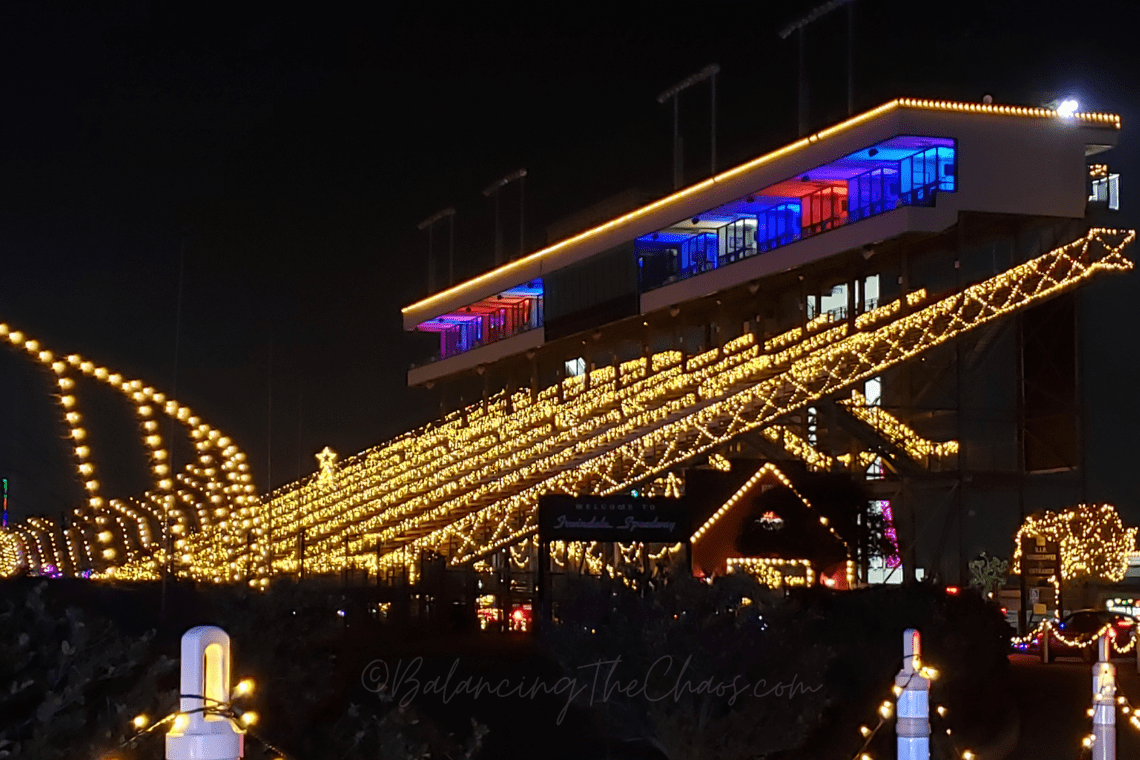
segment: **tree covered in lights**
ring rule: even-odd
[[[1063,580],[1067,582],[1095,581],[1118,582],[1122,580],[1127,569],[1129,556],[1136,548],[1137,528],[1125,528],[1114,505],[1108,504],[1081,504],[1058,512],[1045,512],[1029,516],[1017,532],[1013,573],[1021,573],[1021,546],[1023,538],[1036,537],[1058,542],[1061,551]]]

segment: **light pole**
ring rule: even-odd
[[[682,80],[658,96],[657,103],[664,104],[668,99],[673,99],[673,180],[674,190],[680,189],[683,183],[683,145],[679,131],[679,94],[684,90],[706,80],[711,80],[711,170],[714,175],[716,171],[716,95],[715,78],[721,69],[718,64],[710,64],[698,72]]]
[[[428,286],[429,294],[435,292],[435,262],[433,254],[433,227],[435,223],[445,218],[449,219],[449,229],[448,286],[454,282],[454,228],[453,219],[455,212],[454,207],[448,207],[427,218],[417,225],[417,229],[428,231]]]
[[[507,185],[517,180],[520,188],[519,247],[519,258],[524,254],[524,237],[525,233],[524,220],[524,196],[525,188],[524,181],[528,171],[524,167],[506,175],[487,186],[482,192],[484,197],[494,196],[495,210],[495,262],[496,266],[504,263],[503,256],[502,234],[500,216],[500,190]]]
[[[358,540],[366,537],[369,534],[362,532],[347,534],[343,537],[343,546],[344,544],[343,555],[344,566],[343,573],[344,585],[346,592],[348,587],[348,575],[349,571],[348,556],[348,546],[350,541]],[[377,543],[377,557],[379,561],[379,551],[380,543],[378,538]]]
[[[305,563],[306,535],[307,528],[301,528],[299,535],[299,552],[300,556],[299,573],[299,581],[303,581],[305,577]]]
[[[854,106],[853,93],[853,56],[854,38],[853,27],[854,21],[853,0],[831,0],[813,9],[808,14],[784,27],[779,33],[780,39],[787,39],[793,32],[797,32],[798,55],[798,133],[802,138],[807,132],[808,111],[807,76],[805,61],[805,28],[810,24],[844,5],[848,5],[848,52],[847,58],[848,74],[847,79],[848,91],[847,98],[848,116],[852,115]]]

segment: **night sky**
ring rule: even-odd
[[[303,13],[285,5],[64,4],[20,1],[1,9],[0,319],[59,353],[76,352],[175,395],[249,452],[257,487],[278,486],[315,469],[313,454],[328,444],[345,456],[429,420],[435,405],[426,391],[406,389],[407,366],[431,353],[432,339],[402,333],[398,308],[425,295],[427,238],[416,223],[448,205],[457,208],[457,270],[462,277],[487,269],[493,256],[493,207],[480,191],[494,179],[525,166],[526,249],[544,245],[547,225],[625,190],[663,193],[671,181],[671,110],[656,103],[658,93],[710,63],[719,63],[718,162],[722,169],[796,138],[796,48],[777,31],[816,2],[517,5],[413,3],[383,5],[365,17],[310,4]],[[1097,3],[1095,19],[1081,15],[1089,5],[1070,4],[1067,17],[1036,3],[913,3],[859,0],[856,9],[855,102],[859,111],[900,95],[977,101],[988,91],[1000,102],[1036,105],[1071,93],[1089,110],[1115,111],[1125,118],[1120,147],[1106,157],[1124,177],[1122,224],[1134,223],[1138,73],[1127,4]],[[58,512],[75,495],[47,379],[6,348],[0,354],[0,470],[23,484],[13,513]],[[94,418],[92,443],[106,496],[124,496],[146,486],[142,451],[112,394],[79,389]],[[1089,388],[1103,398],[1126,399],[1137,360],[1110,347],[1122,320],[1136,320],[1138,277],[1099,283],[1089,319],[1100,320],[1098,350],[1115,363],[1090,366]],[[845,11],[813,26],[808,37],[813,131],[846,116]],[[708,173],[708,88],[696,88],[681,99],[689,181]],[[1102,450],[1102,467],[1128,466],[1134,434]],[[517,198],[509,188],[503,196],[507,249],[517,249]],[[1124,402],[1092,411],[1103,420],[1140,422],[1136,411]]]

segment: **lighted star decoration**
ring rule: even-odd
[[[326,446],[322,451],[315,455],[319,465],[318,481],[322,483],[327,483],[331,481],[335,478],[337,471],[337,454],[330,447]]]
[[[704,456],[721,451],[739,435],[773,426],[780,417],[829,395],[835,395],[966,332],[1076,286],[1102,272],[1125,271],[1133,267],[1121,252],[1134,238],[1133,232],[1093,229],[1087,235],[993,277],[934,301],[921,289],[857,316],[853,325],[824,316],[763,342],[750,332],[714,350],[687,358],[672,350],[608,367],[539,391],[502,392],[486,403],[454,411],[436,422],[345,460],[327,486],[314,478],[283,488],[266,503],[275,525],[291,527],[296,538],[274,532],[290,558],[278,560],[286,572],[301,529],[305,529],[313,571],[340,572],[344,561],[344,534],[365,533],[395,548],[375,560],[384,567],[405,566],[404,558],[425,550],[445,554],[453,565],[475,561],[535,535],[538,497],[546,493],[628,493]],[[918,443],[916,434],[891,423],[897,437]],[[895,420],[877,419],[882,427]]]

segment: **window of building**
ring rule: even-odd
[[[426,321],[417,326],[417,331],[438,333],[440,342],[438,359],[447,358],[483,345],[510,337],[543,326],[543,281],[538,279]]]
[[[1110,174],[1108,176],[1093,180],[1091,184],[1091,190],[1089,198],[1089,202],[1104,202],[1110,210],[1119,210],[1119,174]]]
[[[635,247],[639,270],[639,286],[643,292],[754,256],[814,235],[893,210],[901,205],[933,206],[938,192],[956,192],[956,147],[952,138],[899,136],[884,141],[755,192],[637,239]]]
[[[882,395],[882,381],[881,377],[867,379],[864,384],[863,394],[867,405],[873,407],[881,405]]]
[[[867,277],[862,281],[863,295],[863,307],[864,311],[871,311],[879,305],[880,293],[880,282],[878,273]]]
[[[829,292],[822,294],[820,305],[821,313],[827,314],[834,320],[842,320],[847,317],[848,301],[848,291],[846,283],[842,283],[832,288]]]

